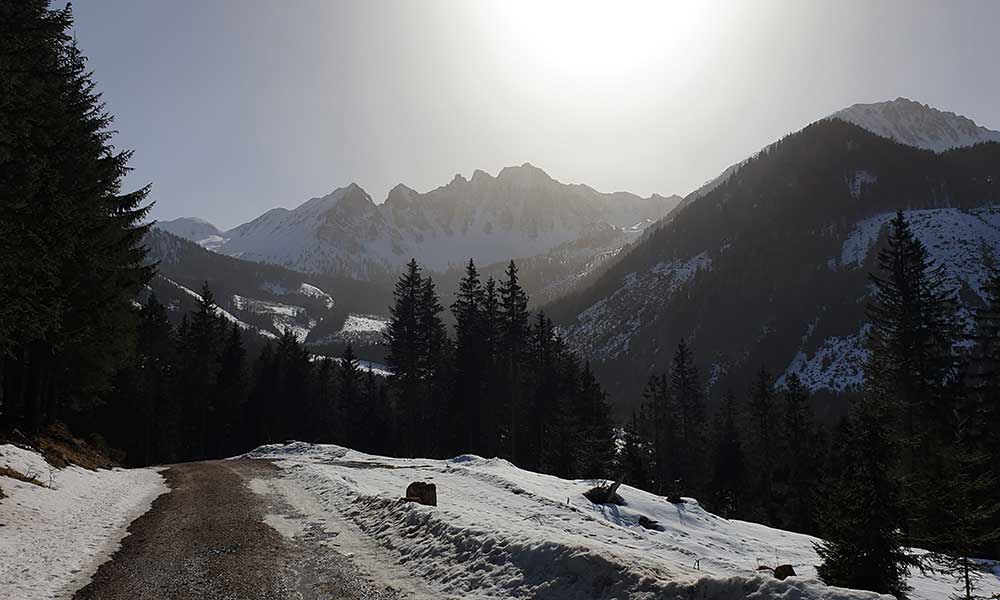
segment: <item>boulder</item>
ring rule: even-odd
[[[640,515],[638,521],[639,525],[646,529],[664,532],[665,528],[656,521],[649,518],[644,515]]]
[[[406,490],[406,495],[402,500],[430,506],[437,506],[436,487],[434,483],[420,482],[414,482],[409,484]]]
[[[606,504],[625,505],[625,501],[617,492],[622,482],[616,481],[606,486],[598,486],[591,489],[583,494],[587,499],[596,504]]]
[[[796,574],[792,566],[788,564],[784,564],[779,566],[774,569],[773,574],[776,579],[783,580],[787,578],[787,577],[796,576]]]

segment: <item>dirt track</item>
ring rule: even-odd
[[[163,473],[172,491],[156,499],[150,511],[132,523],[119,551],[97,571],[91,583],[73,597],[79,600],[118,600],[161,599],[208,600],[357,599],[398,598],[397,591],[371,585],[346,557],[310,541],[308,536],[293,540],[282,536],[262,520],[275,500],[262,498],[246,487],[249,480],[274,477],[276,467],[265,461],[238,460],[189,463],[173,466]]]

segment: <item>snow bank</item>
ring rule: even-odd
[[[45,487],[0,476],[0,485],[7,497],[0,501],[0,596],[22,600],[68,598],[88,581],[97,568],[117,550],[129,524],[149,509],[154,499],[168,490],[161,476],[153,469],[120,469],[91,471],[73,466],[62,469],[53,468],[38,454],[10,445],[0,445],[0,464],[41,482]]]
[[[624,485],[620,491],[627,506],[595,506],[582,496],[594,481],[570,481],[517,469],[507,461],[467,455],[448,460],[398,459],[366,455],[340,447],[297,443],[261,447],[247,456],[272,459],[282,470],[283,479],[292,480],[311,496],[309,504],[288,499],[302,512],[321,522],[329,514],[352,524],[360,534],[374,541],[412,576],[433,583],[442,597],[649,598],[766,598],[806,600],[855,600],[877,598],[876,594],[828,587],[816,579],[814,543],[818,539],[751,523],[724,519],[703,510],[694,499],[677,506],[656,496]],[[438,486],[438,508],[398,502],[408,483],[419,480],[432,481]],[[914,600],[945,598],[951,590],[950,581],[917,575],[912,580]],[[792,564],[800,576],[781,581],[757,572],[758,565]],[[659,522],[663,531],[648,530],[638,525],[640,515]],[[1000,590],[1000,583],[989,580],[990,592]]]

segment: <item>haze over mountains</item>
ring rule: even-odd
[[[575,256],[589,259],[630,242],[645,227],[666,215],[681,199],[655,195],[645,198],[624,192],[602,194],[586,186],[562,184],[528,163],[504,169],[495,177],[477,169],[469,180],[459,174],[448,184],[423,194],[402,185],[395,186],[382,204],[376,204],[363,189],[354,183],[291,209],[276,208],[247,223],[223,233],[201,220],[186,218],[157,224],[160,228],[224,254],[308,272],[345,275],[361,279],[393,278],[400,267],[414,257],[425,267],[439,272],[462,266],[472,257],[482,266],[497,262],[542,255],[563,247],[571,246]]]

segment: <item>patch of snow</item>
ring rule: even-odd
[[[334,306],[334,300],[332,296],[317,287],[307,283],[302,283],[298,290],[299,294],[306,296],[318,298],[324,301],[328,309],[332,309]]]
[[[678,505],[626,485],[619,490],[628,503],[624,506],[594,505],[581,495],[597,482],[589,480],[571,481],[518,469],[505,460],[464,455],[451,460],[399,459],[367,455],[341,447],[296,443],[261,447],[247,456],[274,460],[282,472],[274,487],[308,520],[347,532],[352,546],[367,549],[355,558],[375,571],[396,573],[404,579],[426,582],[433,597],[541,597],[558,599],[615,597],[633,599],[696,597],[724,600],[759,598],[810,600],[855,600],[881,598],[873,593],[827,587],[816,578],[815,538],[712,515],[691,498]],[[938,600],[953,588],[947,578],[913,574],[913,600]],[[438,507],[398,502],[408,483],[427,480],[437,486]],[[758,565],[791,564],[799,575],[782,581],[757,573]],[[658,522],[664,531],[647,530],[638,524],[640,515]],[[984,591],[992,593],[999,583],[984,579]]]
[[[856,170],[848,180],[848,191],[852,198],[859,200],[866,186],[877,183],[878,179],[876,175],[866,170]]]
[[[796,373],[806,388],[812,391],[825,390],[840,392],[860,386],[864,380],[863,368],[868,355],[864,347],[864,342],[869,327],[866,323],[857,334],[840,337],[835,336],[825,339],[819,348],[809,356],[801,348],[775,384],[782,387],[790,375]],[[809,328],[803,339],[803,346],[815,327],[815,321]]]
[[[237,325],[242,329],[256,332],[265,337],[273,339],[277,339],[276,335],[269,331],[260,329],[244,322],[220,307],[216,306],[215,310],[215,314]],[[171,284],[184,293],[194,298],[200,302],[202,298],[200,294],[166,277],[159,275],[163,280]]]
[[[4,597],[21,600],[68,599],[80,588],[87,584],[99,566],[117,550],[129,524],[149,509],[154,499],[169,489],[155,469],[118,469],[91,471],[74,466],[58,470],[50,466],[39,454],[10,445],[0,445],[0,464],[40,480],[44,487],[0,476],[0,483],[7,497],[0,501],[0,585]]]
[[[938,152],[983,142],[1000,142],[1000,133],[980,126],[970,119],[951,112],[940,111],[929,106],[904,98],[897,98],[896,100],[871,104],[855,104],[828,117],[850,122],[876,134],[910,146]]]

